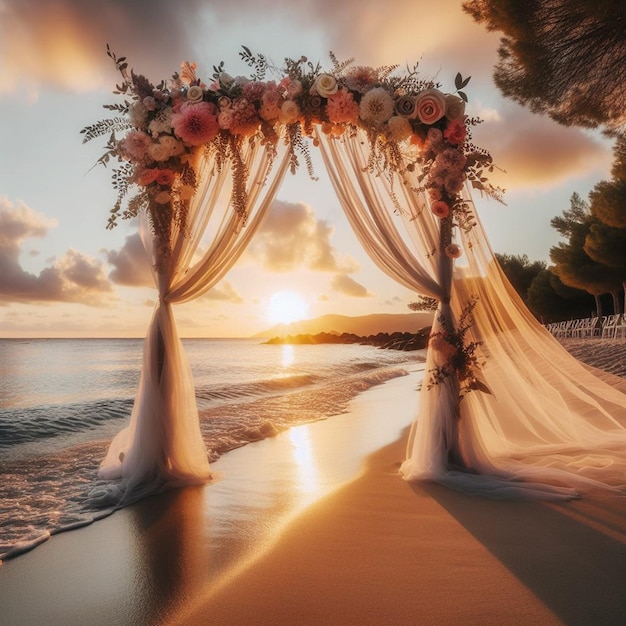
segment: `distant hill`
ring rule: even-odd
[[[289,335],[308,334],[313,335],[321,333],[352,333],[364,337],[381,333],[408,332],[415,333],[421,329],[432,324],[434,312],[417,312],[405,314],[373,314],[355,317],[333,314],[325,315],[317,318],[295,322],[288,324],[279,324],[254,335],[253,338],[271,338]]]

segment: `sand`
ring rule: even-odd
[[[0,566],[0,625],[140,624],[299,625],[512,625],[537,624],[624,625],[626,619],[626,499],[601,493],[563,504],[491,501],[472,498],[433,484],[409,485],[397,475],[404,456],[407,431],[415,409],[405,399],[415,393],[419,371],[364,392],[351,403],[348,414],[293,429],[227,454],[214,467],[221,479],[210,486],[177,490],[146,500],[85,528],[58,535],[34,550]]]

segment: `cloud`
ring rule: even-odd
[[[234,287],[228,281],[224,281],[214,287],[201,297],[200,300],[209,300],[224,301],[234,303],[242,303],[243,299]]]
[[[331,281],[331,289],[336,292],[340,293],[347,296],[360,298],[369,297],[373,297],[374,294],[370,293],[365,287],[357,282],[346,274],[336,274]]]
[[[154,286],[154,282],[149,262],[142,242],[139,234],[135,234],[126,238],[124,245],[119,251],[106,251],[107,262],[115,268],[109,273],[109,279],[115,284],[127,286]]]
[[[385,14],[381,17],[379,0],[303,0],[294,4],[292,0],[274,0],[261,4],[254,0],[209,3],[204,0],[187,0],[177,3],[164,0],[1,0],[0,12],[0,91],[14,91],[29,82],[74,91],[112,84],[116,72],[104,53],[107,42],[118,54],[126,56],[137,71],[156,78],[175,70],[183,59],[196,59],[205,72],[226,57],[234,58],[242,42],[280,63],[284,55],[315,54],[332,50],[341,60],[355,56],[361,64],[392,64],[419,61],[413,55],[423,55],[436,72],[441,65],[451,77],[458,70],[467,73],[478,67],[491,67],[496,59],[497,37],[480,26],[462,12],[459,0],[441,0],[436,3],[415,2],[410,0],[387,0]],[[405,24],[419,24],[419,38],[416,45],[414,29],[407,28]],[[280,27],[290,36],[275,38],[270,35]],[[298,49],[313,44],[318,50]]]
[[[485,115],[479,115],[486,121],[474,129],[473,134],[478,144],[488,148],[497,166],[503,169],[506,173],[495,172],[489,175],[490,181],[508,189],[542,186],[552,187],[571,179],[609,166],[611,154],[606,145],[581,129],[564,127],[546,117],[531,114],[521,107],[506,104],[500,111],[487,110]]]
[[[55,222],[35,212],[23,203],[15,206],[3,196],[0,200],[0,302],[77,302],[94,305],[102,303],[104,295],[113,291],[104,274],[102,264],[93,258],[71,249],[50,266],[45,268],[37,276],[21,268],[19,260],[22,242],[33,237],[45,237],[50,226],[56,226]]]
[[[304,268],[318,272],[333,272],[350,273],[358,270],[358,263],[349,257],[340,258],[330,241],[334,230],[327,222],[317,219],[312,208],[304,203],[292,203],[281,201],[275,201],[265,221],[249,247],[249,254],[260,261],[266,270],[274,272],[289,272],[299,268]]]

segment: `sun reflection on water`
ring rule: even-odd
[[[293,345],[287,344],[282,344],[282,351],[281,364],[283,368],[287,368],[294,364],[295,358],[294,348]]]

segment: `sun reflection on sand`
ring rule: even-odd
[[[320,479],[319,472],[310,438],[310,430],[308,425],[304,425],[288,430],[288,436],[293,446],[292,451],[298,475],[297,479],[299,491],[307,500],[313,499],[310,497],[315,495],[320,488]]]

